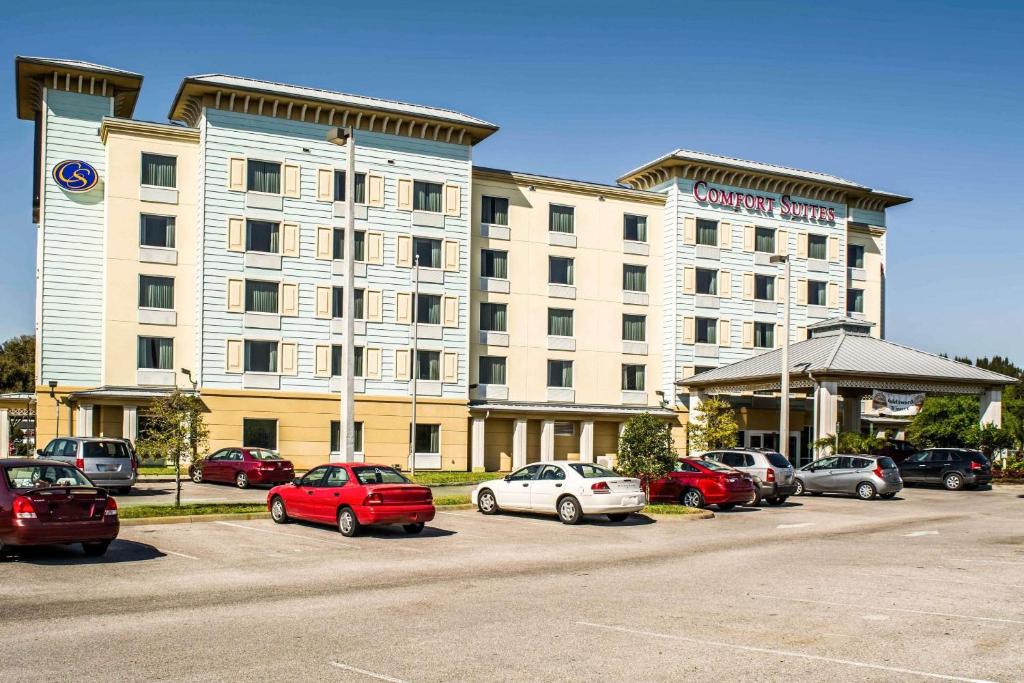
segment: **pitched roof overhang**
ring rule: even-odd
[[[42,87],[79,92],[86,94],[113,96],[114,100],[114,112],[116,116],[130,118],[133,113],[143,79],[141,74],[83,61],[40,57],[17,56],[15,62],[16,98],[18,119],[33,120],[41,104]]]

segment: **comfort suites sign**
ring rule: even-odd
[[[729,207],[738,211],[742,209],[772,215],[778,203],[779,215],[784,218],[831,222],[835,222],[835,209],[817,204],[795,201],[788,195],[782,195],[778,201],[772,196],[709,187],[707,182],[698,180],[693,189],[694,196],[697,202]]]

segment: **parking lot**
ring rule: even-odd
[[[704,521],[636,517],[621,526],[598,520],[568,528],[552,518],[525,515],[485,517],[474,511],[442,512],[420,537],[388,529],[348,540],[330,528],[259,520],[126,527],[105,558],[88,560],[75,549],[38,550],[0,564],[0,635],[5,643],[0,680],[276,680],[304,677],[348,681],[531,680],[810,680],[1020,680],[1024,662],[1019,635],[1024,629],[1024,487],[1005,486],[972,493],[913,488],[891,501],[800,497],[779,508],[738,509]]]

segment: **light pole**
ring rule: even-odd
[[[792,460],[789,447],[789,403],[790,375],[789,356],[790,334],[790,276],[791,262],[788,255],[775,255],[770,258],[770,262],[784,264],[784,283],[785,289],[784,296],[783,339],[781,355],[780,397],[779,450],[785,458]]]
[[[189,413],[189,427],[191,451],[191,462],[194,466],[197,461],[197,442],[195,434],[195,427],[196,417],[195,412],[198,408],[194,405]],[[193,378],[191,370],[187,368],[181,368],[180,371],[188,380],[192,386],[193,395],[198,398],[198,382]]]
[[[417,411],[418,371],[419,370],[418,357],[418,318],[419,254],[414,254],[413,278],[412,323],[413,332],[412,339],[412,369],[411,418],[409,456],[409,465],[411,476],[415,476],[416,429]]]
[[[55,400],[55,438],[59,437],[60,399],[56,397],[55,390],[58,385],[58,380],[49,380],[48,384],[50,391],[50,397]]]

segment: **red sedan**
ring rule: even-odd
[[[428,487],[414,484],[393,468],[359,463],[332,463],[314,468],[290,484],[275,487],[268,493],[267,504],[273,520],[278,523],[285,523],[291,518],[323,523],[336,524],[342,534],[350,537],[358,534],[362,526],[374,525],[401,524],[407,533],[418,534],[435,515],[431,491]]]
[[[293,464],[270,450],[244,447],[230,447],[219,450],[189,467],[189,476],[195,483],[208,482],[232,483],[243,490],[251,485],[274,485],[289,482],[294,478]]]
[[[676,470],[650,484],[650,499],[652,503],[665,502],[671,503],[676,502],[686,506],[700,508],[710,505],[717,505],[720,510],[729,510],[740,504],[750,501],[754,493],[754,484],[750,476],[715,461],[692,458],[682,458],[677,461]]]
[[[57,461],[30,459],[5,459],[0,462],[0,555],[6,547],[21,546],[82,543],[86,555],[102,556],[119,531],[117,503],[104,489],[95,487],[80,470],[69,464]]]

